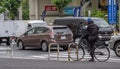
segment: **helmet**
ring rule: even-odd
[[[90,18],[88,18],[87,21],[89,23],[93,23],[92,19]]]

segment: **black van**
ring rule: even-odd
[[[65,25],[69,27],[73,33],[73,36],[74,42],[77,38],[81,37],[82,33],[83,35],[83,29],[84,31],[87,25],[86,24],[88,17],[62,17],[60,18],[56,18],[54,21],[54,25]],[[108,24],[104,19],[95,17],[91,17],[91,18],[95,24],[99,27],[99,38],[100,42],[99,43],[101,44],[108,45],[108,42],[113,34],[113,27]]]

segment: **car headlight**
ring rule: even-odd
[[[97,37],[102,38],[102,36],[100,35]]]
[[[115,39],[115,35],[113,35],[112,37],[111,35],[111,40],[114,40]]]

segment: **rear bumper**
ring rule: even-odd
[[[53,40],[49,42],[49,44],[52,43],[56,43],[60,45],[61,46],[68,45],[73,42],[73,40],[67,41],[57,41]]]

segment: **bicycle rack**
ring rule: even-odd
[[[69,62],[71,58],[73,61],[78,61],[79,60],[78,57],[78,45],[75,43],[70,43],[68,47],[68,60]],[[77,57],[76,58],[77,60],[72,59],[70,55],[70,48],[72,45],[76,46],[76,53]]]
[[[49,50],[48,56],[48,60],[50,60],[50,50],[52,45],[58,46],[57,47],[57,60],[59,60],[59,44],[57,43],[50,43],[48,47],[48,52]]]
[[[11,39],[10,49],[11,57],[12,59],[13,57],[13,48],[16,44],[15,39]]]

